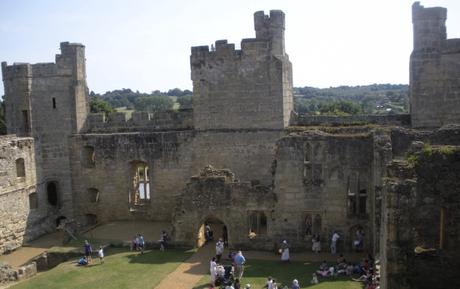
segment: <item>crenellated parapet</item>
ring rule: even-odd
[[[177,111],[170,111],[150,113],[146,112],[133,112],[130,118],[124,112],[116,112],[106,115],[103,113],[92,113],[88,115],[86,126],[83,133],[106,133],[129,132],[146,132],[172,130],[185,130],[193,128],[193,119],[192,110],[181,110]]]
[[[209,46],[202,46],[192,47],[190,60],[191,66],[191,78],[193,82],[194,92],[193,104],[194,110],[194,126],[198,129],[227,129],[276,128],[281,129],[288,126],[290,114],[292,110],[292,67],[284,48],[284,12],[277,10],[272,10],[269,15],[265,15],[263,11],[256,12],[254,16],[255,38],[241,40],[241,49],[235,49],[235,45],[229,43],[225,40],[217,40],[210,50]]]

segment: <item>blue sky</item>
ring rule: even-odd
[[[412,47],[411,1],[407,0],[320,0],[239,0],[225,1],[197,0],[193,1],[179,0],[133,0],[129,1],[115,0],[0,0],[0,61],[15,62],[53,62],[55,54],[59,53],[59,43],[63,41],[80,42],[86,46],[87,76],[89,89],[98,92],[122,88],[149,92],[156,89],[165,90],[176,87],[191,89],[189,58],[191,46],[208,45],[219,39],[227,39],[239,47],[240,39],[254,37],[253,22],[253,13],[259,10],[282,9],[286,14],[286,49],[293,64],[294,86],[309,86],[322,87],[379,83],[408,83],[408,71],[409,57]],[[440,6],[448,8],[447,32],[449,38],[460,38],[460,0],[431,0],[421,2],[425,7]],[[0,96],[4,85],[0,83]]]

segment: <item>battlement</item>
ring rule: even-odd
[[[271,39],[273,31],[276,30],[283,30],[284,32],[285,26],[285,14],[280,10],[270,10],[270,15],[265,15],[264,11],[258,11],[254,13],[254,26],[256,33],[256,38],[260,39],[264,39],[268,40]]]
[[[412,6],[412,19],[413,23],[417,22],[418,21],[425,21],[429,20],[444,21],[447,19],[447,9],[442,7],[432,7],[426,8],[417,1]]]
[[[18,78],[46,77],[60,75],[71,75],[75,72],[74,67],[79,62],[84,61],[84,45],[76,43],[63,42],[60,44],[61,54],[55,55],[56,63],[37,63],[33,64],[27,63],[14,63],[8,66],[7,62],[2,62],[2,76],[4,80]]]
[[[117,112],[106,115],[102,113],[94,113],[88,114],[86,126],[83,131],[83,133],[110,133],[121,132],[154,131],[177,130],[191,129],[193,126],[193,117],[191,108],[186,110],[171,111],[151,113],[145,112],[133,112],[130,119],[124,112]]]
[[[383,125],[406,126],[410,125],[410,114],[396,114],[394,115],[361,115],[339,116],[322,116],[300,115],[295,115],[291,120],[291,126],[308,126],[329,125],[333,126],[340,125],[355,125],[370,124]]]

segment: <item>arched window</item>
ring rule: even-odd
[[[84,167],[90,168],[95,166],[95,150],[93,146],[84,146],[82,150],[81,159],[82,163]]]
[[[97,203],[99,200],[99,190],[94,188],[89,188],[87,191],[88,201],[91,203]]]
[[[130,202],[136,205],[143,204],[141,203],[149,202],[151,197],[150,192],[150,173],[148,165],[144,162],[134,162],[132,166],[132,175],[133,173],[132,182],[132,188],[130,196]]]
[[[58,187],[57,182],[53,181],[49,182],[48,182],[46,186],[47,193],[47,197],[48,203],[52,206],[57,207],[59,203],[58,191]]]
[[[22,158],[18,158],[20,159],[16,159],[16,169],[17,177],[20,178],[24,178],[25,176],[25,168],[24,159]]]

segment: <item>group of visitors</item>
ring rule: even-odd
[[[131,242],[131,251],[140,251],[142,255],[144,252],[145,246],[145,242],[144,238],[142,234],[136,234],[133,238]]]
[[[293,280],[291,285],[289,288],[288,285],[284,285],[283,287],[279,287],[276,281],[273,277],[269,276],[267,279],[266,283],[263,288],[272,289],[300,289],[300,285],[298,280],[296,279]]]
[[[216,256],[211,259],[210,264],[210,278],[211,288],[214,288],[214,286],[219,286],[225,289],[242,289],[240,282],[244,272],[244,267],[246,260],[244,256],[241,251],[236,252],[229,252],[228,257],[229,265],[222,264],[222,257],[224,253],[225,244],[223,238],[219,238],[215,245]],[[250,288],[250,284],[246,284],[244,288]]]
[[[84,256],[83,256],[78,260],[77,265],[82,266],[90,265],[92,262],[92,254],[93,252],[91,244],[86,240],[85,239],[84,246]],[[98,256],[100,261],[100,265],[104,263],[104,253],[103,246],[100,246],[99,250],[98,251]]]
[[[355,238],[354,238],[352,243],[352,247],[355,252],[362,252],[364,249],[364,231],[360,228],[358,229],[357,229]],[[333,231],[330,241],[330,251],[333,255],[337,254],[337,245],[339,241],[341,238],[340,234],[336,231]],[[319,253],[321,252],[321,239],[319,234],[314,234],[311,239],[312,245],[312,252]]]

